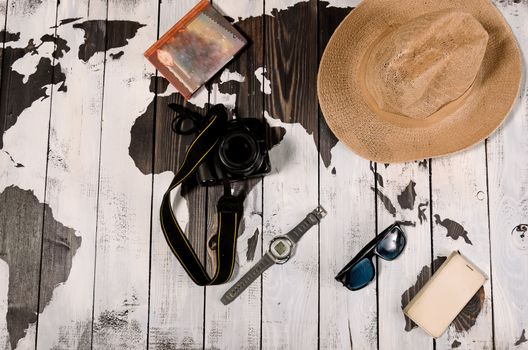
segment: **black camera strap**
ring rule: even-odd
[[[203,286],[221,284],[229,280],[233,271],[236,254],[237,230],[243,214],[243,199],[230,194],[230,186],[226,186],[225,192],[217,204],[217,214],[218,222],[216,252],[216,271],[212,278],[208,276],[205,266],[202,265],[190,243],[177,221],[171,206],[170,195],[171,191],[181,184],[188,178],[195,173],[199,166],[218,143],[227,122],[227,115],[223,109],[213,107],[207,115],[203,128],[188,148],[183,161],[172,182],[164,195],[160,210],[160,219],[163,232],[170,248],[190,277],[197,284]]]

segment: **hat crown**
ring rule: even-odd
[[[417,119],[427,118],[447,104],[461,97],[471,86],[479,70],[485,53],[488,40],[488,34],[481,24],[469,13],[449,9],[425,14],[401,25],[382,37],[371,49],[365,65],[365,86],[380,110]]]

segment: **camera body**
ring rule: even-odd
[[[204,186],[220,184],[226,180],[230,182],[239,181],[254,177],[262,176],[270,172],[271,168],[266,140],[266,132],[265,125],[261,120],[254,118],[243,118],[227,121],[224,133],[215,147],[208,155],[206,159],[199,166],[197,172],[198,182]]]

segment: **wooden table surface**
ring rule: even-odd
[[[270,123],[272,173],[265,178],[237,184],[237,192],[246,191],[245,213],[238,241],[237,278],[259,259],[272,237],[288,230],[320,202],[330,214],[303,238],[293,259],[285,265],[272,267],[229,307],[220,304],[220,297],[231,284],[201,288],[192,283],[167,246],[160,229],[158,209],[163,195],[191,139],[175,135],[169,128],[174,115],[166,105],[185,102],[141,54],[195,4],[197,0],[0,0],[0,24],[4,25],[0,96],[0,349],[232,349],[491,349],[528,349],[528,93],[525,83],[510,117],[488,140],[454,156],[403,164],[374,164],[357,156],[334,138],[318,109],[316,79],[319,57],[336,26],[358,3],[354,0],[309,1],[287,0],[214,0],[214,4],[252,41],[245,51],[185,106],[202,113],[212,104],[223,103],[238,117],[258,117]],[[445,334],[435,341],[406,321],[401,308],[415,294],[444,256],[457,248],[490,275],[488,281]],[[368,240],[395,220],[402,221],[409,241],[405,251],[395,262],[377,261],[377,278],[365,289],[351,293],[332,278]],[[210,270],[214,251],[205,248],[216,227],[215,206],[222,189],[186,185],[174,209]],[[523,52],[528,53],[528,0],[495,0],[495,5],[509,22]]]

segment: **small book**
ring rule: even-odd
[[[440,337],[456,317],[487,280],[487,275],[457,251],[454,251],[433,275],[425,285],[410,302],[404,309],[404,313],[413,321],[430,335],[435,338]]]
[[[188,13],[145,52],[145,56],[158,70],[187,100],[204,84],[209,80],[235,56],[247,43],[246,39],[219,13],[211,6],[208,0],[202,0]]]

